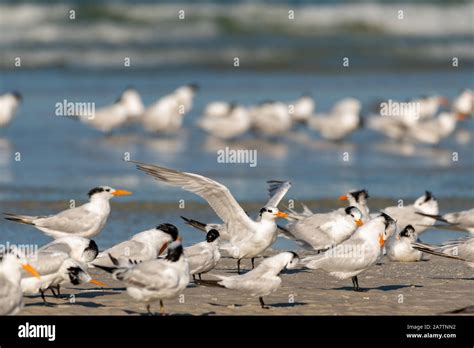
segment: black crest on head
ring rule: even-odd
[[[264,214],[263,213],[267,211],[268,210],[264,207],[260,209],[259,214],[260,215]]]
[[[100,187],[96,187],[92,189],[88,192],[88,194],[89,198],[93,196],[93,195],[97,193],[104,192],[104,188]]]
[[[400,232],[400,236],[405,237],[409,237],[410,235],[411,234],[415,232],[415,230],[413,226],[412,225],[408,225]]]
[[[391,222],[395,222],[395,220],[387,214],[385,212],[381,212],[381,215],[380,216],[384,217],[385,221],[384,221],[386,228]]]
[[[346,214],[349,215],[350,215],[352,211],[354,208],[354,206],[350,206],[344,209]]]
[[[216,240],[220,236],[219,232],[215,229],[211,229],[207,234],[206,236],[206,240],[209,244],[210,243]]]
[[[87,253],[91,253],[92,257],[92,259],[95,259],[97,256],[99,252],[99,250],[98,246],[94,240],[90,240],[89,245],[85,248],[84,252]]]
[[[429,202],[427,201],[433,200],[435,199],[434,195],[429,191],[425,191],[425,198],[424,202]]]
[[[19,101],[21,101],[23,99],[21,94],[17,91],[12,91],[11,94]]]
[[[169,223],[165,223],[157,226],[156,229],[163,231],[163,232],[168,234],[171,236],[173,241],[174,241],[177,239],[179,231],[175,225]]]
[[[351,195],[355,198],[358,203],[361,199],[365,199],[369,198],[368,191],[364,189],[363,190],[355,191],[348,193]]]
[[[70,281],[73,285],[77,285],[80,284],[80,279],[79,274],[84,271],[81,268],[77,267],[70,267],[67,269]]]
[[[191,83],[187,85],[188,87],[192,89],[193,92],[197,92],[199,89],[199,85],[196,83]]]
[[[174,262],[178,261],[183,253],[183,248],[181,244],[180,244],[173,248],[169,248],[168,251],[166,258],[168,260],[172,262]]]

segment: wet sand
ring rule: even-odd
[[[165,300],[166,313],[181,315],[431,315],[447,313],[471,306],[470,312],[473,313],[474,299],[474,268],[469,268],[466,263],[435,257],[425,256],[428,261],[409,263],[394,263],[384,259],[359,276],[359,285],[366,291],[360,292],[353,292],[351,280],[338,280],[319,270],[308,270],[301,268],[282,274],[282,285],[278,291],[263,299],[270,309],[262,309],[257,299],[235,291],[221,288],[198,286],[191,282],[180,298]],[[144,305],[133,301],[126,293],[122,283],[114,280],[107,274],[98,270],[90,270],[93,277],[107,284],[107,288],[101,289],[92,285],[70,286],[62,287],[62,298],[54,298],[49,291],[46,299],[54,306],[45,306],[39,296],[26,297],[22,315],[139,315],[145,312]],[[236,274],[236,260],[224,257],[212,274]],[[243,268],[250,267],[250,260],[243,260]],[[202,279],[214,279],[211,274],[205,274]],[[159,304],[152,305],[152,310],[159,311]]]

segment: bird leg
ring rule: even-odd
[[[238,273],[238,274],[242,273],[240,271],[240,265],[241,259],[238,259],[237,263]]]
[[[199,275],[199,280],[202,280],[201,275],[201,273],[197,274]]]
[[[160,315],[166,315],[164,308],[164,305],[162,300],[160,300]]]
[[[259,301],[261,305],[261,308],[264,309],[269,309],[269,307],[265,305],[265,304],[262,297],[259,297]]]
[[[193,281],[196,282],[196,279],[194,274],[191,276],[193,277]]]
[[[53,304],[46,301],[44,293],[44,290],[40,290],[41,297],[45,305],[50,306],[54,305]]]
[[[352,279],[353,287],[354,291],[361,291],[360,286],[359,288],[358,280],[357,276],[356,276],[352,277]]]
[[[147,314],[149,315],[153,315],[153,314],[150,309],[151,307],[151,305],[149,304],[146,305]]]
[[[253,270],[255,268],[254,263],[254,259],[256,258],[251,258],[252,268]]]
[[[58,298],[56,297],[59,297],[59,294],[58,296],[54,290],[54,287],[51,287],[49,288],[54,296],[54,297]]]

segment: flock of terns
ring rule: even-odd
[[[390,139],[398,141],[435,145],[451,135],[455,131],[458,120],[462,120],[474,113],[474,91],[467,89],[451,101],[444,97],[435,95],[411,100],[407,102],[389,100],[390,105],[397,105],[396,110],[389,111],[388,115],[383,114],[381,105],[375,114],[361,116],[362,105],[360,101],[354,98],[345,98],[339,101],[326,113],[316,113],[316,102],[312,96],[303,96],[292,102],[274,101],[265,101],[257,105],[248,106],[224,101],[214,101],[206,105],[197,123],[198,127],[213,137],[226,140],[236,139],[250,132],[261,137],[270,137],[284,136],[298,124],[303,124],[309,129],[318,133],[321,137],[330,141],[342,141],[363,126],[383,134]],[[194,83],[180,87],[145,108],[138,91],[132,88],[126,89],[114,104],[99,108],[91,115],[80,111],[73,117],[90,127],[107,134],[130,123],[139,123],[149,132],[160,134],[174,134],[182,128],[184,117],[191,111],[198,88]],[[21,101],[21,96],[17,91],[0,95],[0,128],[8,125],[12,120]]]
[[[352,279],[354,291],[360,291],[358,275],[372,266],[385,254],[390,261],[412,262],[421,260],[424,252],[462,261],[474,267],[474,237],[462,238],[438,247],[421,243],[417,237],[428,228],[454,229],[474,233],[474,209],[439,216],[437,199],[428,191],[410,205],[387,207],[379,213],[371,214],[368,207],[368,193],[365,189],[348,192],[339,198],[348,202],[348,207],[325,213],[314,213],[305,205],[301,213],[289,208],[285,212],[277,208],[292,184],[287,181],[269,181],[269,200],[260,210],[256,219],[252,219],[237,202],[227,187],[207,177],[154,165],[131,161],[141,171],[163,183],[181,188],[204,198],[222,222],[218,223],[203,223],[187,217],[182,217],[187,224],[205,233],[203,242],[183,248],[178,228],[172,224],[166,223],[134,235],[129,239],[102,251],[91,238],[100,233],[104,227],[110,212],[109,200],[115,197],[129,195],[129,191],[103,186],[93,188],[89,193],[89,202],[54,215],[32,216],[4,213],[7,220],[31,225],[54,239],[31,254],[13,246],[0,255],[0,314],[17,314],[23,306],[23,296],[40,294],[45,302],[44,291],[51,290],[55,296],[60,296],[60,285],[90,283],[103,287],[107,286],[89,275],[88,268],[94,268],[108,272],[126,286],[128,295],[146,306],[147,313],[152,314],[150,306],[156,302],[160,302],[160,313],[164,314],[163,300],[177,297],[188,285],[192,277],[197,286],[222,287],[243,292],[259,299],[262,308],[268,308],[262,298],[278,289],[282,281],[279,274],[286,269],[295,269],[301,262],[307,269],[321,269],[340,279]],[[309,252],[303,259],[291,251],[264,258],[255,267],[255,258],[260,257],[270,248],[279,236],[292,239]],[[224,252],[237,261],[237,274],[229,276],[210,273],[204,280],[201,275],[213,271]],[[251,259],[252,269],[244,273],[240,270],[243,259]],[[285,226],[277,224],[278,217],[290,220]]]

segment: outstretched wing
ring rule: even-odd
[[[136,164],[137,168],[158,180],[173,186],[178,186],[185,190],[196,194],[205,199],[221,220],[227,224],[229,231],[247,230],[252,228],[254,223],[247,215],[232,195],[227,187],[213,180],[203,176],[191,173],[182,172],[158,166],[140,163],[133,161],[129,161]]]
[[[270,207],[277,207],[280,202],[291,187],[291,182],[287,181],[283,181],[271,180],[266,182],[269,184],[268,191],[270,197],[265,206]]]

